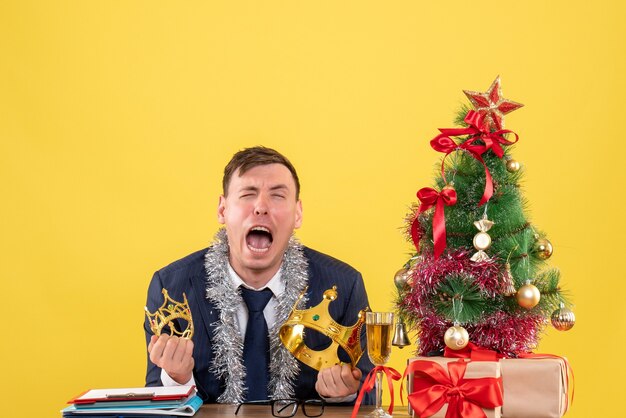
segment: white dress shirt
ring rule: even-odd
[[[269,330],[274,325],[276,316],[276,307],[278,303],[277,296],[283,293],[284,289],[284,285],[280,279],[281,273],[281,269],[274,275],[266,285],[261,288],[256,289],[248,285],[243,281],[229,263],[228,268],[229,276],[233,284],[234,290],[242,286],[254,290],[261,290],[268,288],[272,291],[273,295],[263,311],[265,319]],[[243,340],[244,339],[249,315],[247,307],[243,299],[236,312],[236,323]],[[161,380],[164,386],[174,386],[181,385],[170,377],[165,370],[161,369]],[[195,385],[195,380],[192,374],[191,379],[183,385]]]

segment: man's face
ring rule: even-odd
[[[296,189],[295,182],[288,168],[280,164],[270,164],[253,167],[240,176],[239,169],[233,173],[227,192],[227,196],[220,196],[218,211],[218,221],[226,226],[229,245],[229,260],[233,268],[244,281],[267,280],[273,276],[280,266],[285,249],[295,228],[300,228],[302,221],[302,209],[301,202],[296,200]]]

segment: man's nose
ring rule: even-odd
[[[268,207],[266,199],[262,196],[261,197],[260,195],[255,204],[254,213],[257,215],[264,215],[268,214]]]

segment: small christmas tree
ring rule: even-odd
[[[546,261],[552,254],[552,246],[543,233],[530,222],[524,211],[525,203],[519,186],[523,171],[510,154],[511,146],[519,140],[517,133],[504,129],[504,115],[523,106],[518,103],[502,98],[499,76],[485,93],[464,91],[473,106],[462,108],[457,118],[460,128],[444,129],[430,142],[434,150],[444,153],[436,182],[436,188],[422,188],[417,193],[418,200],[406,220],[407,238],[414,243],[416,251],[395,278],[398,294],[396,305],[401,319],[418,332],[418,353],[422,355],[441,351],[446,346],[454,350],[463,349],[469,342],[511,356],[536,349],[540,332],[547,324],[550,317],[555,328],[562,330],[571,329],[575,320],[559,284],[559,271],[546,268]]]

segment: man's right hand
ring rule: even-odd
[[[152,335],[148,346],[149,358],[154,364],[162,369],[175,381],[180,384],[185,384],[191,380],[194,365],[193,352],[193,342],[189,339],[181,338],[164,334],[159,335],[161,336]]]

